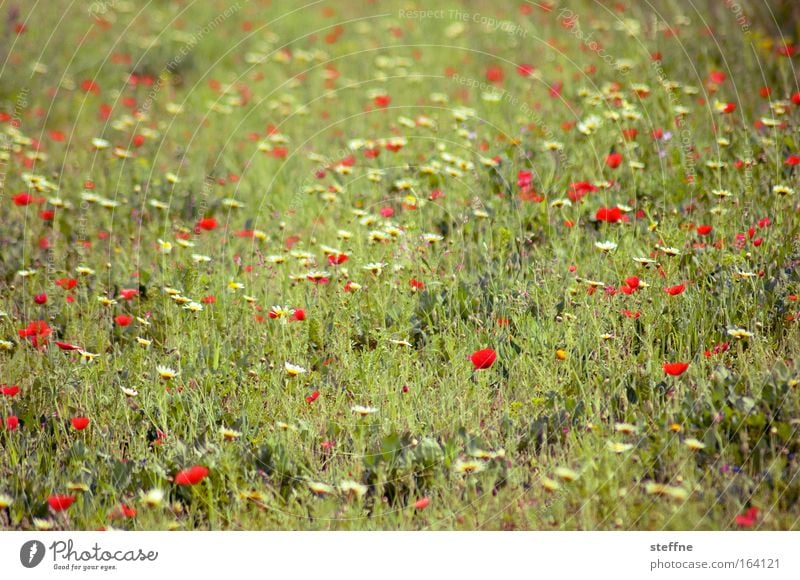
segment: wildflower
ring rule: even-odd
[[[342,494],[349,498],[361,498],[366,494],[368,490],[367,486],[351,480],[344,480],[339,485],[339,489]]]
[[[90,424],[90,419],[86,417],[76,417],[71,420],[72,427],[76,430],[80,431],[84,430]]]
[[[425,497],[418,499],[413,505],[414,509],[418,510],[422,510],[426,508],[430,505],[431,500],[427,497]]]
[[[0,396],[5,396],[12,397],[16,395],[20,392],[20,387],[15,385],[11,386],[7,385],[0,385]]]
[[[735,522],[738,526],[743,527],[754,527],[757,522],[759,511],[759,509],[755,507],[751,507],[743,514],[735,516]]]
[[[578,479],[579,475],[577,472],[569,468],[563,467],[559,467],[554,470],[554,474],[560,479],[565,482],[572,482]]]
[[[201,218],[197,223],[197,228],[202,230],[209,231],[216,229],[217,225],[217,221],[214,217]]]
[[[76,496],[66,495],[52,495],[48,497],[47,502],[51,510],[55,512],[61,512],[66,510],[73,504],[76,499]]]
[[[541,484],[545,491],[552,493],[561,489],[561,485],[556,481],[546,477],[541,478]]]
[[[92,353],[88,351],[82,350],[84,349],[79,349],[78,351],[81,357],[81,363],[86,364],[92,362],[96,358],[100,356],[98,353]]]
[[[307,484],[311,492],[315,495],[319,497],[323,497],[334,492],[335,490],[333,487],[327,484],[319,482],[309,481]]]
[[[225,441],[232,441],[237,439],[241,436],[241,432],[225,427],[220,427],[220,433]]]
[[[164,492],[160,489],[154,488],[146,492],[140,492],[140,502],[144,504],[147,507],[151,508],[155,508],[160,506],[162,502],[164,497]]]
[[[131,324],[133,317],[129,315],[125,314],[120,314],[114,318],[115,322],[118,326],[125,327]]]
[[[43,319],[38,321],[32,322],[25,328],[18,331],[19,338],[25,338],[29,340],[34,348],[44,348],[46,343],[53,331]]]
[[[292,313],[292,309],[287,306],[273,306],[268,313],[269,318],[274,319],[280,319],[284,322],[286,322],[288,317],[290,317]]]
[[[178,376],[178,372],[170,367],[162,365],[157,365],[156,370],[160,377],[164,380],[170,380]]]
[[[454,464],[454,472],[463,475],[469,475],[481,472],[485,469],[485,464],[479,461],[469,460],[465,461],[460,459]]]
[[[685,501],[688,497],[688,491],[682,487],[670,486],[653,482],[648,482],[645,486],[645,492],[649,495],[661,496],[679,502]]]
[[[617,423],[615,426],[615,431],[625,434],[634,434],[637,430],[636,426],[626,423]]]
[[[672,376],[679,376],[685,372],[689,368],[689,363],[685,362],[672,362],[674,363],[665,362],[662,367],[665,374]]]
[[[615,250],[619,246],[615,242],[609,241],[605,241],[603,242],[595,242],[595,247],[601,251],[605,253]]]
[[[362,268],[368,271],[375,276],[379,276],[382,272],[382,271],[386,264],[380,262],[375,263],[369,263]]]
[[[684,440],[684,444],[690,449],[694,451],[701,450],[705,448],[705,444],[701,442],[695,438],[688,438]]]
[[[616,223],[623,219],[623,214],[620,208],[616,207],[612,208],[602,207],[596,211],[595,216],[595,221],[601,221],[609,223]]]
[[[209,473],[209,469],[203,466],[197,465],[180,471],[175,476],[174,481],[176,485],[187,486],[195,485],[201,482]]]
[[[475,352],[469,357],[476,371],[477,370],[482,370],[490,368],[494,363],[496,361],[497,355],[496,351],[490,348],[486,348]]]
[[[663,291],[671,296],[675,296],[680,294],[684,292],[685,288],[685,284],[679,284],[669,287],[665,287]]]
[[[739,340],[746,339],[753,337],[755,334],[744,329],[737,327],[731,327],[727,329],[727,334]]]
[[[289,376],[296,376],[309,372],[304,368],[285,361],[284,367],[286,372]]]
[[[613,442],[609,441],[607,444],[608,448],[614,453],[619,454],[626,452],[633,449],[633,445],[627,443]]]
[[[79,266],[75,269],[76,273],[82,276],[87,276],[94,275],[95,271],[92,269],[88,267],[84,266]]]
[[[69,482],[66,487],[68,491],[75,491],[84,493],[89,491],[90,487],[86,483],[78,482]]]
[[[351,411],[355,414],[363,417],[372,414],[379,412],[377,408],[358,405],[351,407]]]

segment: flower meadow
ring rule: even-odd
[[[790,3],[775,2],[775,21],[733,2],[464,2],[446,6],[407,1],[321,2],[61,1],[4,3],[2,13],[0,111],[0,528],[7,530],[611,530],[787,530],[800,528],[800,261],[798,192],[800,169],[800,28]]]

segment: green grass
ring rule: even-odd
[[[407,11],[442,8],[398,2],[350,3],[156,2],[141,11],[138,3],[111,0],[90,5],[38,2],[9,17],[2,43],[3,186],[0,223],[0,384],[20,386],[18,395],[0,395],[0,418],[18,417],[20,427],[0,432],[0,525],[5,529],[459,529],[736,529],[736,517],[755,507],[757,529],[797,529],[800,516],[798,354],[798,167],[786,162],[799,153],[794,58],[778,55],[781,44],[753,23],[746,32],[723,5],[702,16],[662,4],[660,25],[635,2],[618,12],[590,2],[525,13],[518,3],[466,3],[423,18]],[[196,486],[176,485],[175,475],[195,464],[209,469]],[[469,356],[484,347],[498,352],[492,367],[475,371]],[[36,345],[18,331],[41,319],[52,331]],[[269,317],[275,305],[305,310],[302,322]],[[595,220],[598,208],[621,205],[625,222]],[[58,494],[76,497],[68,510],[55,512],[47,499]],[[349,255],[346,263],[329,265],[325,245]],[[579,181],[596,189],[561,206]],[[686,373],[669,377],[662,365],[688,361]],[[629,296],[619,291],[632,275],[644,284]],[[20,191],[44,198],[26,206],[13,203]],[[577,126],[595,115],[600,127],[588,136]],[[518,184],[521,171],[533,171],[531,193]],[[308,281],[308,271],[327,271],[327,284]],[[612,150],[624,155],[616,170],[604,163]],[[135,517],[111,518],[124,505],[136,508]],[[55,340],[74,344],[93,357],[57,347]],[[171,381],[159,377],[159,364],[179,372]],[[165,289],[203,308],[193,313]],[[714,102],[737,104],[732,113],[718,113]],[[531,78],[516,73],[520,63],[536,67]],[[686,291],[672,297],[662,289],[683,283]],[[150,490],[163,490],[163,501],[144,501]],[[55,285],[62,277],[78,280],[72,290]],[[214,217],[216,228],[198,229],[199,219]],[[77,416],[91,419],[80,432],[70,422]],[[132,300],[119,297],[125,287],[140,291]],[[290,377],[287,361],[308,371]],[[127,327],[114,321],[122,313],[134,317]],[[110,148],[96,150],[93,138],[107,139]],[[607,253],[596,247],[607,240],[618,245]],[[384,263],[378,275],[364,267]],[[734,327],[753,334],[734,338]]]

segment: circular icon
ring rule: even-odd
[[[23,544],[20,550],[20,560],[23,566],[27,568],[33,568],[39,565],[42,561],[45,555],[45,545],[41,542],[37,540],[30,540]]]

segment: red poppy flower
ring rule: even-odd
[[[597,191],[598,188],[587,181],[583,181],[579,182],[575,182],[570,184],[567,194],[571,201],[576,202],[591,192]]]
[[[736,524],[742,527],[752,527],[756,524],[759,511],[759,509],[755,507],[751,507],[743,514],[736,516],[735,520]]]
[[[675,362],[671,363],[663,363],[663,370],[667,375],[674,376],[679,376],[685,372],[689,368],[689,363],[683,362]]]
[[[76,279],[68,278],[62,278],[55,280],[55,284],[61,287],[66,290],[70,290],[76,286],[78,282]]]
[[[14,204],[18,206],[26,206],[34,203],[34,196],[26,192],[22,192],[15,195],[11,198]]]
[[[197,228],[208,231],[214,230],[218,224],[216,219],[212,217],[209,217],[200,219],[197,223]]]
[[[518,186],[523,190],[531,187],[533,175],[532,171],[518,171]]]
[[[176,475],[174,480],[177,485],[188,486],[195,485],[199,483],[207,476],[209,472],[208,468],[199,465],[195,465],[187,469],[178,472]]]
[[[723,83],[726,79],[726,74],[721,71],[711,71],[709,74],[709,81],[715,84],[719,84]]]
[[[793,154],[793,155],[788,156],[785,161],[786,165],[794,166],[800,164],[800,155]]]
[[[517,67],[517,74],[524,77],[530,76],[534,72],[535,68],[529,64],[519,64]]]
[[[391,102],[391,97],[388,95],[379,95],[374,98],[374,103],[376,107],[383,108],[387,107]]]
[[[108,516],[110,520],[114,520],[124,518],[132,518],[136,517],[137,513],[136,509],[128,505],[123,503],[116,507],[110,512]]]
[[[89,424],[91,420],[87,417],[76,417],[71,420],[72,427],[76,430],[80,431],[84,430]]]
[[[80,346],[65,342],[59,341],[55,341],[55,343],[59,348],[59,349],[68,351],[77,350],[81,350]]]
[[[700,225],[701,226],[698,226],[696,231],[700,235],[704,236],[710,234],[714,228],[710,225]]]
[[[327,257],[329,264],[333,266],[339,265],[345,262],[349,259],[347,255],[343,254],[329,254]]]
[[[48,298],[46,293],[39,293],[41,294],[36,294],[33,299],[35,303],[39,305],[43,305],[47,303],[47,298]]]
[[[791,101],[796,105],[800,106],[800,92],[795,92],[791,97]]]
[[[496,65],[492,65],[487,68],[486,73],[486,78],[489,82],[494,83],[502,83],[504,77],[504,73],[501,67]]]
[[[43,346],[46,341],[48,336],[52,333],[52,329],[47,325],[46,321],[40,320],[39,321],[31,322],[25,329],[21,329],[17,332],[21,338],[27,338],[31,341],[32,347],[37,348]]]
[[[497,357],[496,351],[490,348],[486,348],[475,352],[469,357],[476,370],[488,369],[493,365]]]
[[[212,304],[216,302],[216,297],[212,295],[208,295],[201,299],[202,304]]]
[[[94,94],[100,94],[100,86],[93,80],[88,79],[81,82],[81,89],[86,92],[90,92]]]
[[[613,169],[618,167],[621,163],[624,157],[619,153],[615,152],[610,154],[606,157],[605,162],[607,166]]]
[[[120,296],[121,298],[126,300],[130,300],[137,296],[139,292],[137,289],[123,289],[121,290],[120,291]]]
[[[20,388],[15,385],[0,385],[0,395],[12,397],[16,395],[20,392]]]
[[[621,209],[617,207],[610,208],[604,207],[600,207],[597,211],[594,218],[598,221],[603,221],[609,223],[615,223],[619,222],[622,218],[622,213]]]
[[[664,290],[667,293],[672,296],[680,295],[685,289],[685,284],[679,284],[669,287],[665,287]]]
[[[430,499],[426,497],[419,499],[415,502],[414,507],[415,509],[420,510],[425,509],[430,503]]]
[[[622,313],[626,318],[631,318],[636,319],[640,317],[641,313],[640,311],[633,312],[629,310],[623,308]]]
[[[52,495],[48,497],[47,502],[49,506],[53,511],[58,512],[65,511],[75,502],[76,498],[75,496],[65,495]]]
[[[410,286],[413,292],[414,291],[420,290],[424,289],[425,285],[422,281],[418,281],[417,279],[413,278],[410,281]]]
[[[304,321],[306,318],[306,313],[304,309],[298,308],[293,311],[291,319],[293,321]]]
[[[319,391],[315,391],[310,395],[305,398],[305,399],[307,403],[312,403],[320,396],[320,392]]]
[[[133,320],[132,316],[125,314],[119,314],[114,319],[116,324],[122,327],[125,327],[131,324]]]
[[[630,287],[634,289],[638,289],[640,284],[640,280],[638,277],[634,276],[630,276],[625,279],[625,283]]]
[[[5,427],[6,431],[15,431],[19,426],[19,420],[17,416],[10,416],[5,418]]]

